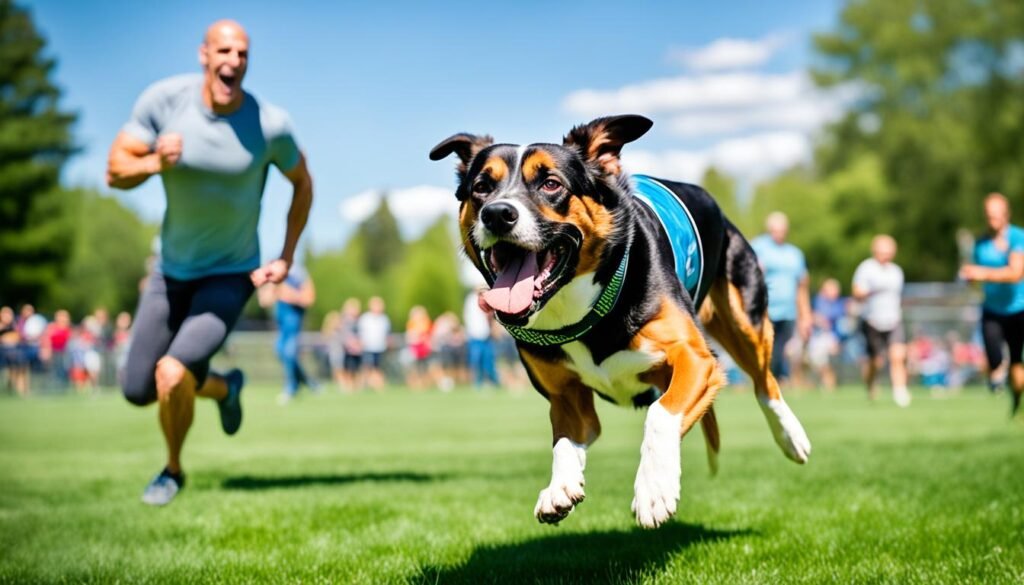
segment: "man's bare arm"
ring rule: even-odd
[[[119,189],[131,189],[141,184],[151,176],[160,172],[160,164],[159,155],[151,150],[149,146],[140,140],[124,132],[120,132],[115,139],[109,152],[106,179],[108,186]]]
[[[1024,253],[1016,252],[1010,252],[1008,265],[1004,267],[988,267],[977,265],[970,265],[964,266],[961,270],[961,276],[969,280],[997,283],[1015,283],[1024,279]]]
[[[300,155],[299,163],[293,169],[284,174],[293,186],[293,195],[287,218],[287,227],[284,245],[280,257],[285,260],[291,265],[297,244],[307,221],[313,198],[313,186],[304,155]]]
[[[307,168],[304,155],[300,155],[300,160],[294,168],[284,174],[293,186],[293,196],[287,219],[287,227],[284,246],[280,256],[255,270],[250,275],[254,286],[259,287],[269,282],[276,284],[282,282],[286,276],[293,262],[295,250],[300,236],[305,226],[312,203],[313,192],[312,179]]]
[[[108,165],[106,177],[107,183],[110,187],[121,189],[131,189],[146,181],[149,177],[173,166],[180,160],[182,149],[182,137],[174,133],[162,135],[158,138],[155,150],[151,150],[146,143],[124,132],[120,132],[115,139],[108,157]]]

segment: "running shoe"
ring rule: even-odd
[[[238,430],[242,422],[242,413],[240,396],[245,381],[243,372],[236,367],[225,374],[224,378],[228,388],[228,393],[226,397],[217,403],[223,431],[228,435],[234,435]]]
[[[183,473],[173,474],[165,467],[146,487],[141,499],[144,503],[154,506],[163,506],[171,502],[184,485],[185,477]]]

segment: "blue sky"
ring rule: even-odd
[[[750,184],[806,157],[816,128],[835,113],[837,101],[810,88],[803,72],[811,61],[810,33],[833,27],[842,4],[836,0],[784,2],[568,2],[391,2],[359,3],[285,2],[77,2],[38,0],[27,3],[59,64],[54,80],[65,90],[63,106],[81,114],[75,136],[85,150],[66,167],[64,183],[102,188],[106,151],[139,93],[153,80],[198,69],[196,50],[207,25],[218,18],[234,18],[247,27],[252,41],[247,90],[289,111],[316,183],[316,199],[308,230],[310,244],[319,249],[341,244],[381,190],[388,190],[404,230],[411,235],[439,213],[455,211],[452,163],[428,161],[427,152],[435,143],[457,131],[489,133],[501,142],[557,141],[570,126],[600,115],[629,112],[646,114],[656,121],[653,130],[626,152],[626,168],[696,182],[709,163],[725,168]],[[291,188],[275,173],[268,185],[260,231],[265,256],[276,252],[282,239]],[[158,180],[118,196],[149,220],[158,220],[164,205]]]

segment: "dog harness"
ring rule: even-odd
[[[644,175],[633,175],[635,187],[634,193],[639,200],[652,210],[660,222],[669,241],[677,276],[697,307],[700,303],[699,292],[701,287],[703,271],[703,247],[693,216],[680,199],[671,190],[655,179]]]
[[[653,178],[643,175],[634,175],[634,194],[640,202],[649,208],[659,220],[669,241],[677,276],[696,304],[700,301],[698,295],[702,279],[703,249],[694,219],[681,200],[669,189]],[[577,340],[585,334],[615,306],[621,291],[628,265],[630,247],[627,246],[615,273],[590,310],[580,322],[554,330],[539,330],[507,324],[497,319],[515,340],[539,346],[558,346]]]

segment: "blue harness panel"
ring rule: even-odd
[[[696,305],[700,302],[698,295],[702,279],[703,249],[694,219],[681,200],[669,189],[653,178],[643,175],[633,175],[635,188],[634,193],[640,201],[653,211],[658,218],[669,240],[677,276]]]

